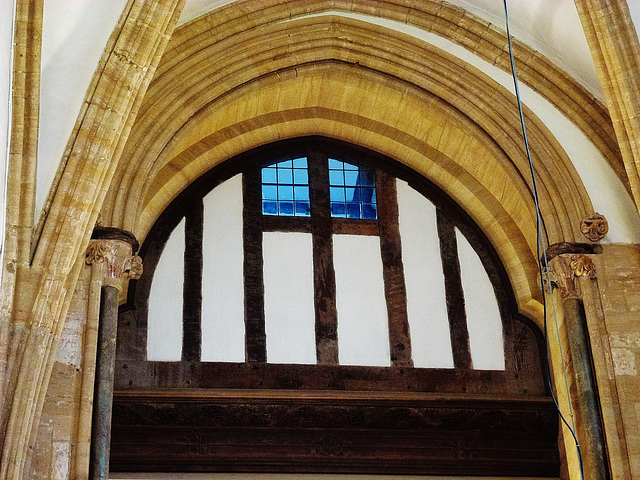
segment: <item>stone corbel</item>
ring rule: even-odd
[[[138,247],[138,243],[133,235],[123,230],[105,227],[97,227],[94,231],[85,255],[85,264],[90,265],[100,264],[102,268],[102,277],[103,285],[112,286],[122,292],[124,280],[139,278],[143,270],[141,257],[134,255]]]
[[[587,255],[581,254],[563,254],[554,257],[548,262],[549,270],[547,277],[550,282],[551,286],[559,289],[563,299],[572,298],[579,298],[580,294],[577,283],[576,278],[581,277],[595,278],[596,274],[594,262]]]

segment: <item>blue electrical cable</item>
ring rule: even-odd
[[[503,0],[505,13],[506,29],[508,41],[511,67],[520,119],[524,142],[531,175],[536,214],[537,256],[540,279],[542,291],[544,324],[545,354],[545,363],[548,385],[552,399],[560,417],[573,436],[577,452],[581,478],[585,480],[581,450],[575,431],[569,424],[562,413],[555,395],[551,381],[550,366],[548,352],[547,310],[542,259],[544,259],[546,271],[549,271],[547,263],[546,253],[544,245],[542,241],[542,220],[536,179],[528,142],[521,100],[519,90],[509,24],[507,0]]]

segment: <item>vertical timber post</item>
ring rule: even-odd
[[[141,258],[131,255],[138,250],[138,243],[133,235],[128,232],[114,228],[96,227],[86,253],[86,264],[99,264],[102,271],[102,280],[95,379],[89,466],[89,479],[94,480],[107,480],[109,475],[109,459],[111,432],[111,421],[116,350],[118,307],[119,294],[122,290],[124,279],[129,278],[138,278],[142,272]]]
[[[557,252],[553,248],[561,244],[555,244],[546,252],[551,275],[552,285],[558,288],[561,294],[569,347],[574,373],[577,409],[579,413],[580,423],[577,434],[581,448],[585,477],[592,480],[610,480],[601,414],[599,404],[596,378],[591,358],[591,348],[584,306],[575,277],[595,278],[595,269],[593,261],[583,253],[596,253],[592,251],[588,252],[573,248],[565,249],[569,246],[575,247],[582,244],[563,244]],[[571,253],[572,250],[580,253]]]

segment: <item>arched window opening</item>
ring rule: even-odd
[[[438,188],[389,159],[343,143],[315,137],[284,142],[254,150],[213,169],[182,194],[156,223],[142,248],[147,276],[130,287],[131,304],[120,313],[112,459],[114,470],[173,469],[227,471],[391,472],[449,474],[557,474],[556,416],[545,390],[541,366],[539,332],[516,313],[505,273],[481,231]],[[143,461],[129,450],[133,442],[150,456]]]

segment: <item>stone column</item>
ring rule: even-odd
[[[640,210],[640,97],[637,93],[640,89],[640,44],[627,3],[630,0],[574,0],[583,27],[605,96],[607,105],[619,144],[622,157],[636,205]]]
[[[91,438],[89,478],[97,480],[107,480],[109,471],[109,459],[114,371],[115,365],[118,304],[119,293],[126,278],[138,278],[142,271],[141,259],[132,255],[137,249],[137,242],[133,236],[127,232],[112,228],[103,228],[97,227],[92,236],[86,255],[86,264],[99,264],[102,271],[102,283],[100,304],[97,357],[95,378]]]
[[[560,249],[550,248],[547,254],[552,287],[558,288],[562,298],[565,325],[567,326],[567,333],[577,395],[575,399],[580,420],[576,433],[581,449],[585,478],[593,480],[606,480],[610,478],[595,374],[592,363],[589,336],[583,302],[577,281],[578,277],[595,278],[595,268],[592,260],[583,253],[553,253],[561,251],[580,251],[580,248],[571,249],[576,244],[563,244]]]

